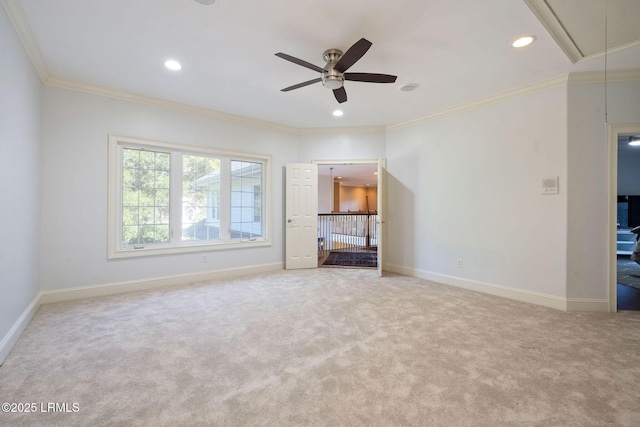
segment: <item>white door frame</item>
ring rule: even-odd
[[[617,312],[617,223],[618,161],[618,136],[623,135],[640,134],[640,124],[608,125],[609,153],[609,211],[607,227],[609,256],[608,270],[609,284],[609,312]]]
[[[377,246],[377,272],[379,277],[383,277],[383,271],[386,266],[386,232],[387,208],[386,204],[387,190],[387,178],[386,159],[380,159],[378,163],[377,212],[378,219],[376,222],[378,243]]]

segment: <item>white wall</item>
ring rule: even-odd
[[[608,267],[609,257],[607,245],[608,234],[609,182],[609,160],[607,127],[604,114],[604,84],[572,84],[568,86],[568,167],[569,179],[567,257],[567,275],[568,297],[573,298],[597,298],[606,299],[608,295]],[[608,124],[629,124],[640,123],[640,82],[608,83]]]
[[[298,136],[299,162],[311,162],[315,160],[375,160],[385,157],[386,136],[383,131],[372,131],[344,130],[337,129],[333,130],[326,130],[316,133],[303,132]],[[318,208],[320,213],[331,213],[333,204],[330,198],[330,177],[319,177],[319,204]]]
[[[11,345],[8,341],[14,339],[7,335],[38,293],[37,275],[39,236],[39,180],[41,84],[37,75],[2,7],[0,7],[0,139],[2,154],[2,166],[0,172],[0,273],[0,344],[0,364]]]
[[[311,162],[315,160],[374,160],[385,157],[385,133],[381,132],[365,132],[341,131],[336,128],[335,133],[329,134],[325,132],[319,133],[303,133],[298,136],[299,146],[299,162]]]
[[[47,86],[44,91],[43,124],[42,173],[45,178],[42,184],[42,256],[40,265],[42,290],[52,290],[153,278],[283,262],[284,256],[282,215],[283,211],[283,167],[288,162],[295,162],[298,158],[296,135],[216,120],[212,118],[158,108]],[[251,249],[212,251],[206,263],[201,262],[202,254],[198,253],[149,257],[134,259],[107,260],[107,139],[109,133],[176,143],[272,155],[271,198],[271,212],[273,220],[273,246]]]
[[[352,211],[350,212],[359,211],[363,211],[367,210],[367,196],[368,198],[368,210],[377,210],[377,187],[372,187],[352,186],[340,185],[340,211],[343,212]]]
[[[565,297],[567,171],[566,122],[566,88],[560,87],[403,128],[388,131],[387,139],[388,197],[388,263],[420,275],[462,282],[496,286],[559,298]],[[542,195],[541,179],[550,176],[560,176],[560,193],[556,195]],[[463,259],[463,268],[456,268],[457,259]]]

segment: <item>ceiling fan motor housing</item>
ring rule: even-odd
[[[342,88],[344,81],[344,77],[343,73],[337,71],[333,68],[343,54],[343,52],[337,49],[329,49],[324,52],[323,58],[327,63],[322,73],[322,82],[323,86],[332,90]]]

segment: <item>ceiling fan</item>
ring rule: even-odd
[[[337,101],[342,103],[347,101],[347,95],[343,85],[345,80],[354,81],[376,83],[392,83],[396,81],[397,76],[385,74],[367,73],[349,73],[345,71],[356,63],[368,50],[373,43],[363,38],[361,38],[344,53],[337,49],[330,49],[325,51],[323,55],[326,65],[322,68],[308,62],[280,52],[275,55],[281,58],[310,69],[321,73],[321,77],[304,82],[280,90],[286,92],[319,82],[322,82],[323,86],[332,90]]]

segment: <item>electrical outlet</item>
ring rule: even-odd
[[[457,268],[463,268],[463,260],[461,259],[457,259]]]
[[[208,262],[207,257],[207,255],[202,255],[201,262],[204,263]]]

